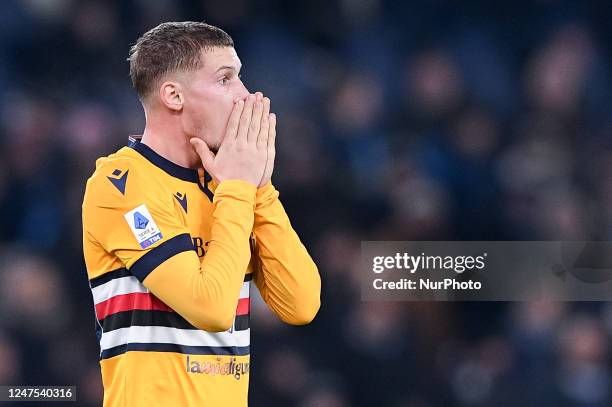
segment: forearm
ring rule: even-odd
[[[319,273],[314,262],[291,225],[288,217],[278,197],[278,192],[269,184],[259,190],[255,210],[255,221],[253,231],[256,238],[261,268],[255,276],[255,281],[264,300],[273,311],[284,321],[291,324],[306,324],[314,318],[320,306],[320,293],[321,285]]]
[[[249,239],[254,219],[253,207],[254,203],[255,187],[240,181],[225,181],[219,185],[215,193],[211,241],[205,257],[201,264],[195,252],[183,252],[167,260],[144,280],[144,284],[159,298],[195,326],[208,331],[222,331],[231,328],[240,291],[251,255]]]

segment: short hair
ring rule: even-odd
[[[188,22],[171,22],[163,23],[143,34],[131,48],[128,59],[130,66],[130,75],[132,83],[141,101],[145,100],[148,95],[153,91],[156,84],[166,75],[173,72],[181,71],[186,72],[199,69],[202,65],[201,51],[217,47],[234,47],[233,39],[221,29],[203,22],[186,21]]]

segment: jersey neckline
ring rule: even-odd
[[[138,140],[130,139],[129,147],[133,149],[139,153],[154,165],[161,169],[170,175],[185,181],[197,183],[199,184],[199,178],[198,171],[193,169],[181,166],[165,158],[157,153],[152,149]]]

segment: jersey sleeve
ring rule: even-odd
[[[250,236],[253,226],[255,193],[256,187],[243,181],[231,180],[222,182],[216,189],[213,201],[213,218],[211,230],[211,241],[200,267],[192,261],[197,258],[194,251],[192,256],[181,253],[163,264],[150,274],[143,284],[195,326],[208,331],[223,331],[230,328],[235,315],[236,307],[246,271],[251,257]]]
[[[271,310],[282,320],[290,324],[299,325],[309,323],[319,310],[320,302],[321,282],[317,267],[292,227],[289,219],[279,199],[279,194],[272,184],[268,184],[257,191],[254,226],[253,230],[256,241],[256,252],[259,259],[259,267],[254,276],[254,280],[262,297]]]

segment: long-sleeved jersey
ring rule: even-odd
[[[96,331],[99,342],[105,406],[247,406],[250,365],[250,284],[254,281],[268,307],[287,323],[304,324],[312,320],[320,305],[320,279],[316,266],[292,228],[272,184],[259,188],[240,180],[227,180],[217,185],[203,172],[182,167],[162,157],[146,145],[132,139],[131,145],[97,161],[95,173],[88,179],[83,204],[83,245],[88,277],[95,307]]]

